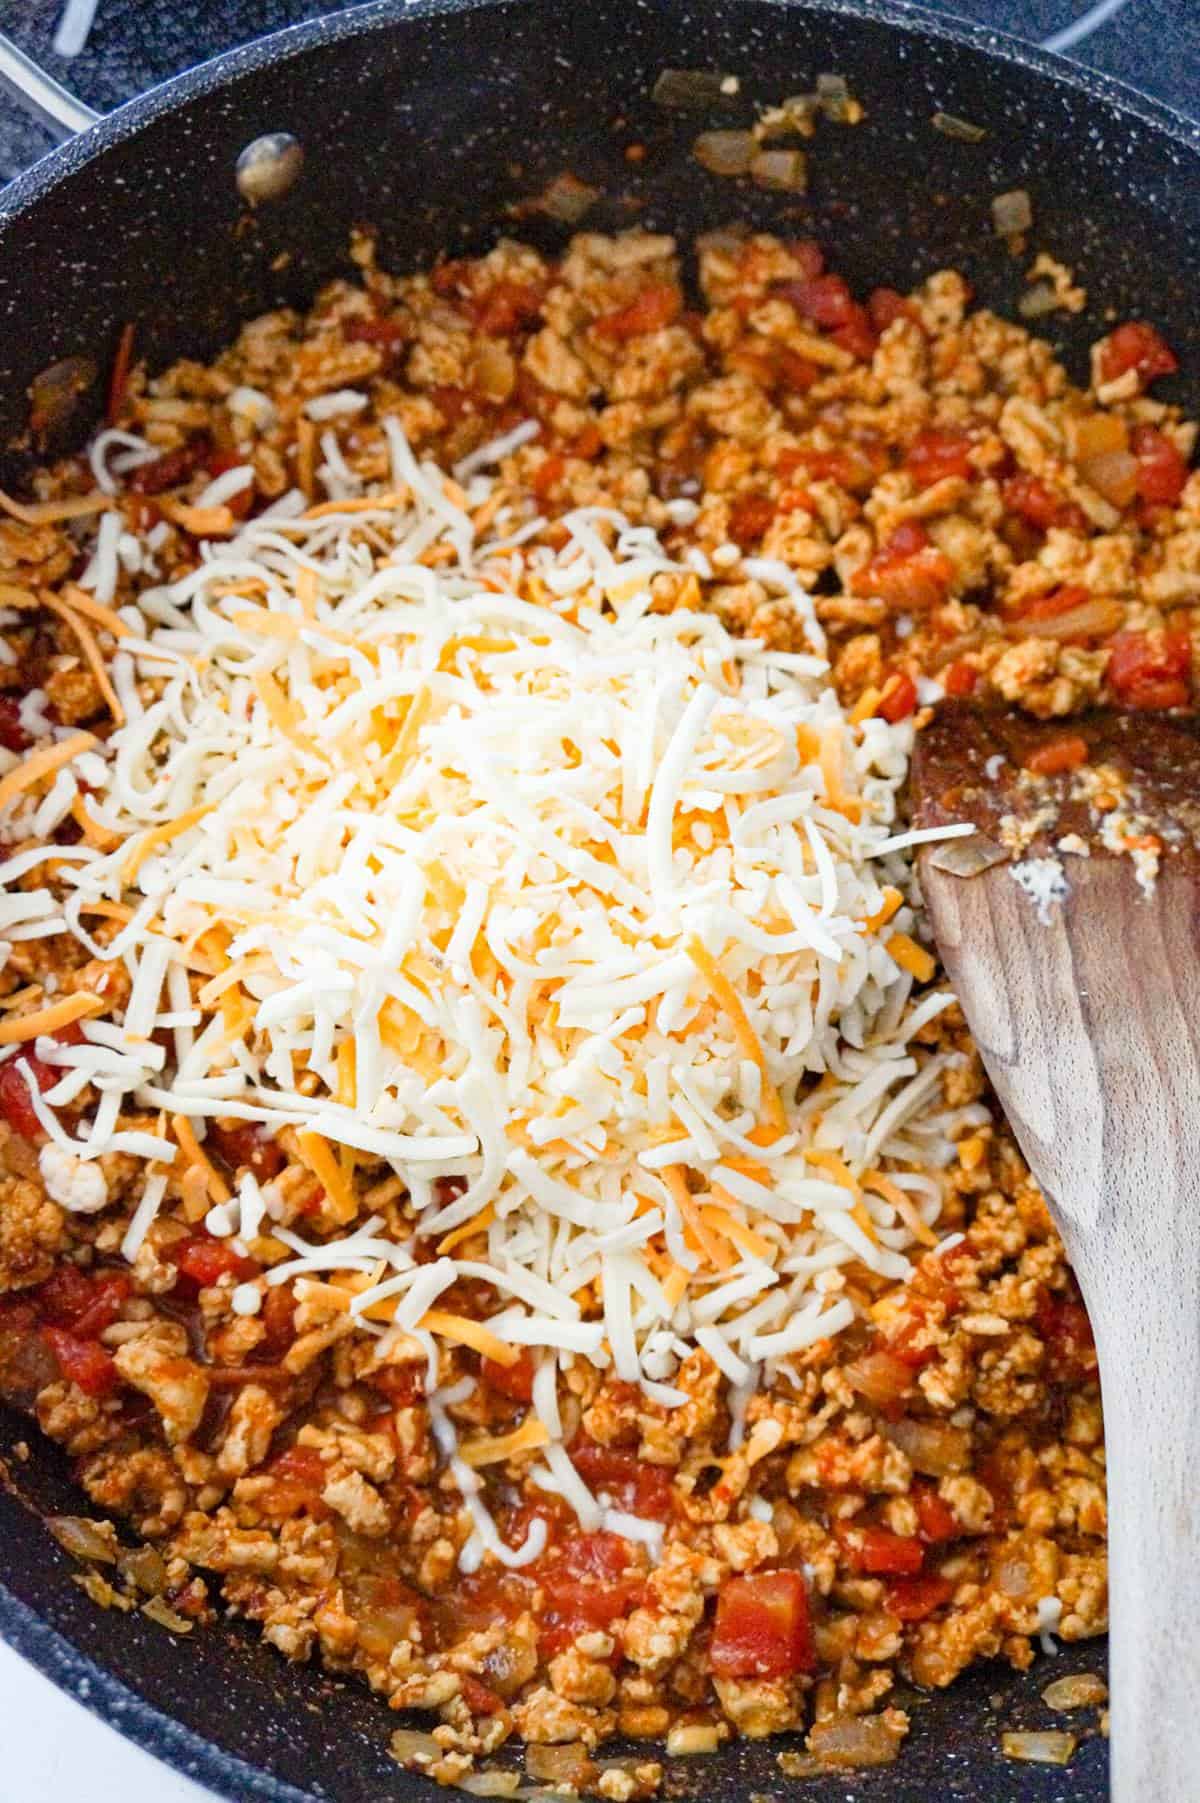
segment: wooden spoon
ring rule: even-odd
[[[974,837],[921,848],[920,875],[937,944],[996,1092],[1050,1209],[1087,1302],[1097,1344],[1107,1438],[1111,1616],[1112,1796],[1119,1803],[1196,1803],[1200,1785],[1200,724],[1185,716],[1096,714],[1078,722],[1041,724],[963,704],[945,704],[919,736],[913,769],[915,823],[924,828],[968,819],[980,829]],[[1087,766],[1038,777],[1023,767],[1069,763],[1087,749]]]

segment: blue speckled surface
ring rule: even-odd
[[[194,63],[288,24],[346,9],[351,0],[201,0],[98,0],[96,19],[84,53],[73,61],[55,56],[50,45],[65,0],[0,0],[0,28],[90,104],[104,111]],[[1193,114],[1200,112],[1200,4],[1195,0],[1125,0],[1071,49],[1072,56]],[[1038,43],[1085,22],[1087,15],[1106,8],[1095,0],[924,0],[930,9],[993,26]],[[0,91],[0,182],[6,181],[36,160],[53,142],[44,128],[25,119]]]

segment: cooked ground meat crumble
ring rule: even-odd
[[[450,1782],[509,1738],[579,1749],[578,1783],[598,1781],[585,1756],[614,1735],[684,1746],[799,1729],[822,1756],[892,1757],[908,1720],[889,1700],[896,1677],[940,1687],[980,1657],[1029,1665],[1049,1597],[1068,1641],[1106,1628],[1104,1455],[1095,1356],[1084,1310],[1042,1200],[998,1112],[965,1131],[945,1172],[940,1231],[957,1237],[901,1286],[863,1274],[864,1324],[795,1356],[796,1384],[751,1397],[735,1451],[726,1385],[701,1350],[677,1374],[689,1403],[672,1411],[578,1360],[562,1403],[576,1468],[631,1512],[665,1525],[662,1559],[610,1532],[583,1534],[564,1505],[528,1484],[528,1453],[488,1470],[489,1506],[510,1544],[540,1515],[548,1547],[525,1569],[456,1570],[469,1525],[431,1428],[420,1358],[373,1371],[370,1348],[346,1318],[280,1284],[257,1315],[236,1312],[233,1293],[281,1253],[267,1232],[246,1256],[202,1229],[204,1210],[177,1180],[131,1268],[119,1256],[142,1170],[128,1153],[104,1155],[98,1211],[69,1213],[52,1198],[22,1063],[43,1088],[58,1075],[26,1052],[0,1066],[0,1391],[68,1450],[90,1503],[158,1549],[161,1595],[178,1617],[230,1609],[256,1621],[282,1654],[361,1674],[397,1708],[436,1715],[434,1775]],[[557,265],[516,243],[415,277],[389,277],[360,242],[361,281],[332,283],[306,317],[282,311],[253,322],[213,364],[122,370],[109,423],[139,432],[159,454],[132,469],[119,503],[132,529],[155,532],[159,580],[193,566],[198,543],[296,485],[315,503],[334,458],[369,482],[388,477],[384,415],[444,468],[531,418],[542,429],[503,459],[498,485],[554,517],[580,504],[612,505],[709,573],[702,597],[734,631],[789,650],[807,648],[795,613],[746,564],[779,559],[815,598],[844,707],[900,721],[943,693],[1014,704],[1047,721],[1097,703],[1168,709],[1192,695],[1200,582],[1200,481],[1188,474],[1195,429],[1148,392],[1176,360],[1149,325],[1130,322],[1098,342],[1088,391],[1073,387],[1046,342],[972,304],[962,277],[941,271],[908,298],[881,288],[859,305],[812,244],[722,233],[699,246],[703,311],[690,310],[669,238],[579,236]],[[1,745],[20,754],[47,721],[105,732],[105,695],[67,620],[44,603],[79,575],[89,523],[29,519],[0,519]],[[230,1118],[209,1131],[205,1152],[229,1183],[246,1169],[277,1187],[285,1224],[332,1232],[327,1199],[286,1130],[274,1141]],[[65,936],[13,944],[0,983],[11,1016],[85,989],[120,1014],[129,986],[121,961],[90,960]],[[452,1412],[463,1430],[505,1433],[529,1408],[532,1370],[457,1350],[441,1379],[482,1378]],[[985,1078],[956,1009],[921,1030],[924,1043],[965,1054],[945,1080],[950,1104],[986,1101]],[[357,1169],[363,1208],[403,1237],[407,1197],[385,1165]],[[198,518],[193,502],[221,471],[249,461],[254,485]],[[93,474],[84,458],[41,473],[41,497],[88,494]],[[686,573],[655,588],[660,609],[701,604],[700,584]],[[648,1794],[660,1776],[653,1743],[620,1795]],[[351,390],[367,401],[315,421],[305,404]],[[870,1718],[870,1734],[838,1740],[848,1718]],[[118,601],[140,583],[123,564]]]

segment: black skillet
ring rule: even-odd
[[[373,221],[385,263],[397,269],[488,245],[547,179],[567,168],[605,191],[588,223],[604,230],[635,223],[681,236],[739,219],[792,234],[815,232],[854,284],[901,286],[942,265],[966,270],[983,302],[1011,311],[1022,289],[1021,270],[992,231],[989,202],[999,191],[1027,188],[1037,221],[1033,242],[1068,260],[1094,299],[1087,316],[1047,327],[1078,374],[1105,318],[1149,315],[1184,355],[1179,399],[1200,402],[1191,245],[1200,241],[1200,133],[1159,104],[992,33],[878,0],[383,0],[273,36],[191,71],[105,119],[0,194],[0,439],[6,480],[20,475],[29,382],[56,358],[87,356],[103,371],[128,320],[151,363],[213,351],[257,310],[307,298],[320,280],[345,267],[349,226]],[[386,1758],[389,1713],[363,1690],[286,1664],[239,1628],[201,1630],[181,1644],[139,1617],[99,1612],[70,1581],[71,1566],[40,1525],[37,1513],[77,1507],[62,1458],[0,1410],[0,1447],[13,1481],[0,1495],[0,1634],[117,1728],[230,1799],[411,1803],[439,1793]],[[1066,1770],[1005,1762],[998,1746],[1003,1729],[1064,1726],[1039,1700],[1051,1676],[1102,1668],[1102,1644],[1043,1658],[1020,1678],[998,1664],[969,1674],[947,1693],[911,1699],[913,1735],[894,1768],[796,1786],[778,1772],[775,1744],[733,1746],[717,1758],[676,1764],[669,1793],[746,1803],[753,1793],[804,1794],[817,1803],[911,1799],[1096,1803],[1106,1794],[1107,1752],[1088,1711],[1079,1750]],[[813,192],[803,203],[709,177],[688,156],[699,128],[748,122],[754,104],[809,88],[819,72],[841,73],[868,110],[862,126],[823,129],[812,149]],[[291,192],[250,212],[234,184],[236,159],[252,139],[290,131],[306,154]],[[706,113],[665,112],[650,96],[661,70],[685,68],[736,73],[740,94]],[[966,144],[932,129],[937,110],[987,128],[983,142]],[[515,228],[553,248],[559,228],[526,215]],[[623,156],[633,141],[648,147],[638,165]]]

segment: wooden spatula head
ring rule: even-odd
[[[1114,1798],[1120,1803],[1188,1803],[1200,1790],[1200,1261],[1200,726],[1192,716],[1098,713],[1079,721],[1043,723],[958,703],[939,710],[917,741],[913,804],[918,827],[970,820],[977,833],[920,851],[920,876],[938,947],[1000,1102],[1057,1221],[1088,1305],[1100,1361],[1108,1449]]]

